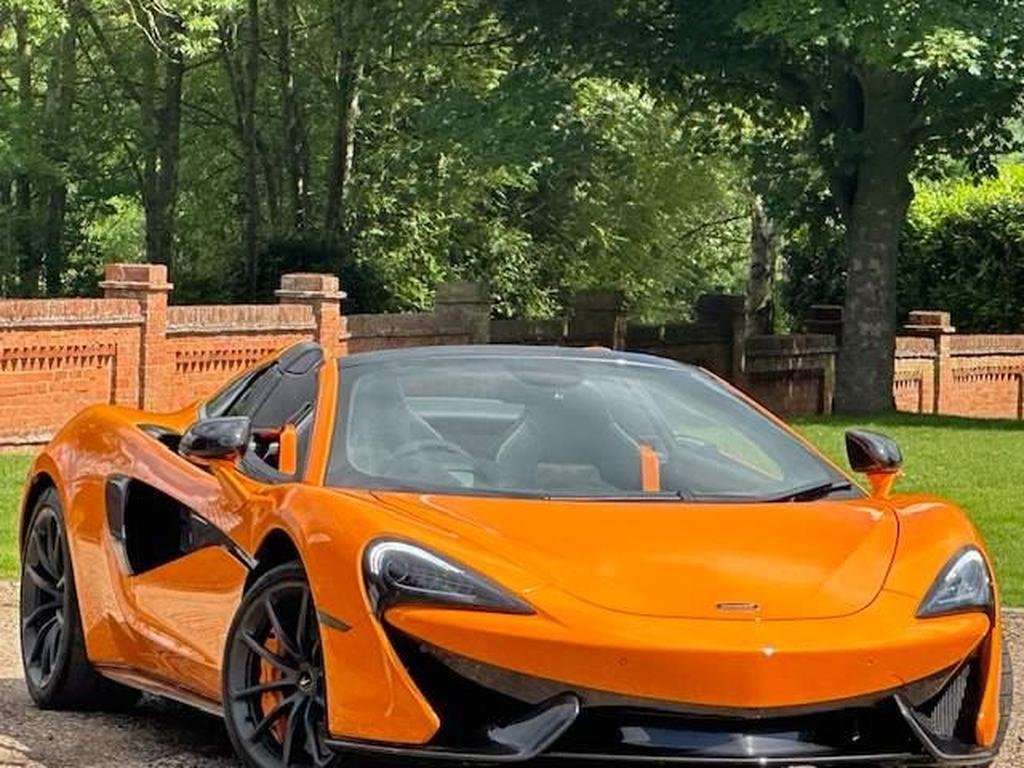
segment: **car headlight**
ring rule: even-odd
[[[515,614],[534,614],[530,606],[480,574],[411,543],[392,540],[378,540],[367,548],[364,559],[364,568],[369,598],[374,611],[380,616],[392,605],[414,603]]]
[[[991,609],[993,604],[992,579],[986,562],[980,551],[974,547],[967,547],[955,555],[946,565],[929,591],[918,612],[918,618],[925,618],[974,611],[986,611]]]

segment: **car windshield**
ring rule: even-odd
[[[546,498],[631,499],[679,498],[704,501],[751,500],[797,500],[858,493],[841,474],[784,429],[704,371],[640,358],[515,355],[442,356],[372,361],[345,366],[327,481],[332,486],[381,490],[508,495]]]

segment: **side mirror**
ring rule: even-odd
[[[903,460],[901,451],[897,443],[887,436],[867,430],[854,429],[846,432],[845,439],[849,464],[854,471],[867,475],[875,497],[887,498],[902,466]]]
[[[246,416],[220,417],[204,419],[193,424],[182,437],[178,450],[181,455],[197,463],[203,464],[211,460],[222,459],[236,459],[242,456],[248,448],[252,433],[251,420]]]

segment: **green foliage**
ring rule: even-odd
[[[789,233],[782,250],[783,274],[779,291],[781,302],[794,330],[798,329],[814,304],[842,305],[845,291],[846,273],[842,227],[833,220],[823,219],[820,223],[802,224]]]
[[[32,457],[26,454],[0,454],[0,578],[16,578],[19,570],[18,531],[21,493],[31,465]]]
[[[28,51],[20,48],[9,26],[0,30],[0,71],[14,87],[20,68],[28,66],[30,94],[21,100],[15,87],[0,92],[0,294],[91,293],[105,262],[146,259],[159,196],[152,179],[181,146],[172,188],[170,265],[176,301],[203,302],[269,299],[282,271],[317,268],[341,272],[353,311],[426,308],[438,283],[449,278],[487,279],[501,314],[547,315],[573,290],[596,286],[625,289],[638,313],[648,316],[685,315],[702,290],[739,287],[746,253],[746,185],[741,167],[719,157],[702,155],[674,109],[634,85],[572,71],[517,46],[517,34],[483,0],[340,0],[328,4],[297,0],[186,0],[122,3],[111,0],[33,0]],[[52,260],[42,235],[52,211],[52,188],[64,187],[68,198],[61,225],[60,281],[43,281],[35,274]],[[63,41],[74,26],[75,106],[63,124],[53,105],[61,90]],[[351,166],[342,182],[332,164],[338,154],[346,77],[353,83],[356,107],[351,114]],[[287,189],[296,136],[304,148],[304,220],[295,218]],[[168,66],[176,56],[185,63],[179,141],[175,141]],[[328,212],[331,196],[343,185],[337,221]],[[254,211],[256,246],[250,250],[245,223]],[[286,106],[290,97],[300,126],[290,134]],[[58,147],[49,139],[66,123],[69,137]],[[22,205],[18,178],[29,182],[29,205]],[[255,180],[246,174],[248,152],[255,153]],[[255,47],[249,24],[255,18],[258,27]]]
[[[958,330],[970,332],[1024,332],[1024,298],[1019,290],[1024,281],[1024,166],[1005,167],[998,178],[975,184],[968,181],[922,184],[912,208],[903,242],[900,272],[900,302],[904,309],[938,309],[950,311]]]
[[[955,324],[961,332],[1016,333],[1024,331],[1024,300],[1018,288],[1024,281],[1024,165],[1006,165],[996,178],[980,181],[962,177],[944,181],[924,181],[919,184],[902,237],[898,270],[898,301],[901,317],[915,308],[950,311]],[[804,226],[793,233],[785,248],[786,276],[781,293],[788,312],[799,323],[813,304],[841,304],[845,280],[842,228],[835,221],[826,221],[823,226]]]

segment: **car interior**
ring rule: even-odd
[[[658,492],[688,497],[721,487],[757,488],[777,485],[783,478],[778,464],[752,440],[701,415],[700,405],[670,416],[625,380],[584,378],[572,373],[525,369],[488,376],[484,385],[480,376],[455,370],[386,368],[357,378],[345,412],[345,445],[336,445],[328,480],[331,484],[519,491],[528,493],[601,496]]]
[[[304,342],[291,347],[271,363],[236,381],[209,401],[203,409],[202,417],[233,416],[247,416],[251,419],[253,438],[250,449],[243,458],[241,467],[264,479],[276,479],[280,476],[293,477],[304,468],[310,444],[319,371],[324,361],[323,349],[314,342]]]

